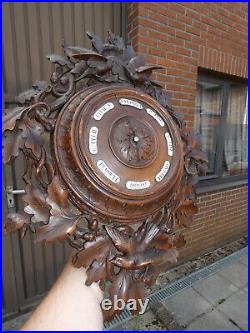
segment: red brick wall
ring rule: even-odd
[[[132,43],[138,53],[143,54],[149,63],[163,65],[164,69],[157,72],[155,78],[162,83],[172,96],[172,104],[175,110],[183,113],[189,127],[193,128],[196,87],[198,68],[202,68],[247,78],[247,3],[192,2],[182,3],[142,3],[130,3],[128,7],[128,38]],[[208,193],[199,197],[198,203],[200,212],[196,215],[193,227],[186,232],[187,245],[182,253],[182,257],[190,257],[218,246],[245,234],[247,229],[247,186],[213,193]]]
[[[239,238],[247,233],[247,211],[248,207],[247,196],[247,186],[242,186],[242,187],[200,195],[198,201],[199,212],[195,216],[193,223],[190,228],[185,231],[185,237],[187,242],[185,248],[181,251],[180,258],[185,257],[192,257],[200,253],[206,252],[210,249],[216,248],[231,240]]]
[[[137,52],[145,55],[148,63],[163,65],[165,69],[157,72],[156,79],[163,83],[172,96],[172,104],[176,109],[185,114],[188,125],[193,126],[197,71],[198,67],[214,70],[228,74],[247,77],[247,3],[218,3],[214,2],[160,3],[140,3],[130,3],[128,10],[128,36]]]

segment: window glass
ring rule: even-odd
[[[202,75],[198,76],[196,100],[195,119],[195,130],[201,135],[202,149],[206,153],[208,160],[208,170],[207,175],[201,179],[211,180],[214,179],[214,184],[220,180],[225,183],[229,179],[241,179],[246,177],[248,168],[248,95],[247,84],[234,80]]]
[[[247,133],[248,129],[247,127],[248,121],[247,112],[248,104],[248,100],[247,87],[242,85],[236,84],[231,84],[229,88],[228,98],[227,113],[225,127],[225,135],[223,161],[223,176],[228,176],[232,175],[245,174],[247,173]]]
[[[207,175],[212,175],[216,173],[216,162],[218,139],[218,130],[221,116],[222,96],[222,85],[214,83],[199,81],[197,86],[196,105],[195,127],[196,131],[201,134],[202,147],[203,151],[207,154],[208,162],[208,170]]]

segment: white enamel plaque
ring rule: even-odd
[[[172,140],[169,133],[167,131],[165,134],[166,141],[167,139],[168,150],[168,154],[169,156],[173,156],[173,147]]]
[[[89,150],[91,154],[96,154],[98,153],[97,142],[98,128],[96,127],[92,127],[90,128],[89,137]]]
[[[94,119],[97,120],[101,120],[104,115],[109,111],[114,108],[114,104],[110,102],[109,102],[105,104],[97,110],[94,114]]]
[[[168,171],[170,166],[170,162],[169,161],[165,161],[163,166],[160,172],[157,174],[155,178],[157,182],[158,182],[162,181],[165,176],[166,175]]]
[[[135,181],[127,181],[126,183],[126,187],[131,190],[139,190],[144,189],[150,187],[150,181],[146,180],[146,181],[139,182]]]
[[[119,101],[120,104],[123,105],[128,105],[138,109],[143,109],[143,106],[139,103],[135,101],[129,99],[121,98]]]
[[[110,180],[114,183],[119,183],[120,181],[120,177],[113,172],[106,164],[103,160],[98,160],[97,165],[97,166],[102,173]]]
[[[147,108],[146,110],[148,114],[154,118],[159,124],[161,127],[164,127],[164,122],[160,116],[154,111],[151,109]]]

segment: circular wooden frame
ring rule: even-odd
[[[132,222],[141,220],[157,211],[175,191],[183,173],[183,157],[182,143],[177,125],[159,103],[147,95],[134,89],[114,85],[107,87],[100,86],[81,91],[66,104],[58,117],[54,133],[54,149],[57,167],[61,175],[80,208],[87,208],[114,220]],[[152,129],[152,134],[160,147],[157,155],[150,165],[142,166],[138,163],[138,167],[134,170],[134,166],[124,165],[116,156],[110,146],[110,130],[108,126],[125,116],[134,117],[134,124],[137,118]],[[113,174],[118,174],[121,180],[119,186],[100,172],[97,166],[97,161],[107,160],[114,170]],[[98,138],[101,146],[101,152],[96,154],[89,154],[89,129],[94,127],[99,126]],[[130,190],[126,188],[125,182],[132,179],[142,183],[145,173],[153,185],[149,188]],[[98,109],[110,101],[114,104],[114,108],[105,114],[101,120],[95,120],[93,116]],[[120,106],[118,101],[122,98],[133,100],[143,106],[142,110],[127,106]],[[165,161],[171,161],[168,172],[160,182],[153,180],[163,167]],[[168,147],[164,133],[170,133],[173,144],[174,156],[168,156],[166,152]],[[163,127],[150,115],[145,111],[149,107],[164,123]],[[151,149],[156,150],[155,144]]]

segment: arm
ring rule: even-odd
[[[63,271],[46,297],[32,314],[31,316],[21,329],[22,330],[65,330],[78,330],[82,331],[87,330],[102,330],[103,326],[103,319],[100,304],[103,297],[102,292],[97,283],[93,283],[90,287],[85,286],[86,274],[86,270],[83,268],[74,268],[69,260]]]

